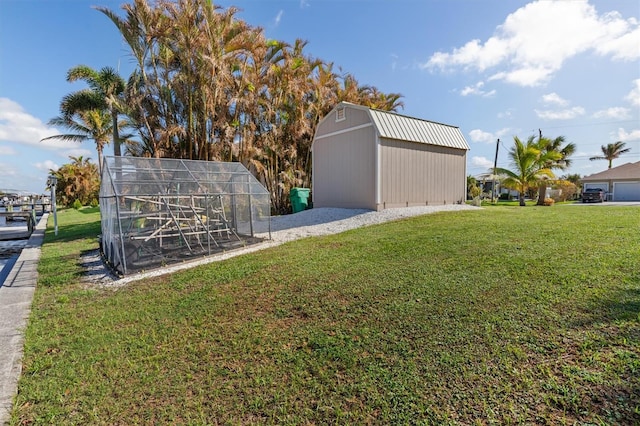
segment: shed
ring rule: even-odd
[[[241,163],[171,159],[122,157],[106,157],[103,166],[100,193],[101,227],[101,248],[105,258],[112,268],[123,275],[231,250],[261,241],[270,234],[270,194]]]
[[[597,173],[582,178],[583,189],[594,188],[600,188],[608,194],[608,200],[613,201],[640,201],[640,161],[635,163],[628,163]]]
[[[313,175],[312,180],[312,197],[314,207],[360,208],[378,210],[387,208],[462,203],[466,197],[466,156],[469,146],[458,127],[374,109],[345,102],[341,102],[318,123],[312,146]]]

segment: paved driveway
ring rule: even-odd
[[[601,203],[583,203],[579,201],[571,204],[570,205],[593,206],[640,206],[640,201],[609,201]]]

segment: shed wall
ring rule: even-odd
[[[339,125],[344,122],[335,123],[334,119],[329,119],[326,128],[320,129],[313,146],[313,179],[312,198],[314,207],[361,208],[376,209],[375,186],[375,171],[376,161],[375,146],[376,136],[374,127],[370,126],[337,134],[332,136],[319,137],[321,129],[325,136],[327,128],[335,130],[334,123]],[[350,112],[362,112],[349,110],[347,116],[355,115]]]
[[[466,173],[466,150],[445,147],[390,139],[381,139],[380,145],[381,169],[380,175],[381,197],[377,209],[423,205],[432,205],[451,204],[461,202],[465,199]]]
[[[345,107],[345,118],[340,121],[336,121],[336,110],[331,111],[319,124],[316,133],[316,138],[339,131],[351,129],[363,125],[372,124],[367,110],[364,110],[355,108]]]

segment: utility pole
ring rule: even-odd
[[[496,177],[497,161],[500,141],[498,137],[497,142],[495,156],[494,160],[493,175],[492,188],[491,203],[494,203],[494,198],[496,181]]]
[[[50,199],[51,205],[50,210],[53,214],[54,220],[54,232],[56,237],[58,234],[57,212],[56,199],[56,195],[57,177],[54,175],[49,175],[47,183],[50,187],[51,191],[51,201]],[[43,212],[44,215],[44,209]]]

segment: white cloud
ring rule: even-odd
[[[598,111],[593,114],[593,118],[602,118],[611,119],[622,120],[630,118],[630,111],[628,108],[620,107],[610,107],[610,108]]]
[[[461,96],[475,95],[485,97],[491,97],[496,94],[496,90],[486,91],[483,90],[484,82],[479,82],[472,86],[468,86],[461,90],[460,93]]]
[[[310,5],[308,0],[300,0],[300,7],[301,9],[309,7]]]
[[[596,51],[603,55],[612,55],[613,58],[619,60],[632,61],[636,59],[640,56],[640,27],[638,21],[632,18],[626,21],[622,17],[618,12],[612,12],[603,16],[602,21],[606,22],[606,26],[602,29],[605,33],[596,47]]]
[[[497,115],[498,118],[502,118],[511,119],[513,118],[513,114],[514,110],[512,109],[507,109],[507,110],[503,112],[499,112]]]
[[[280,24],[282,17],[284,13],[284,10],[280,10],[276,16],[274,22],[275,26],[277,26]]]
[[[539,85],[549,80],[552,74],[552,71],[539,66],[529,66],[506,72],[499,72],[489,77],[488,81],[502,80],[519,86],[528,87]]]
[[[625,100],[629,101],[632,105],[636,106],[640,106],[640,79],[637,79],[632,82],[633,86],[634,86],[630,92],[625,98]]]
[[[636,141],[640,140],[640,129],[636,129],[631,131],[632,132],[626,132],[623,128],[619,128],[618,131],[617,136],[617,140],[624,142],[632,141]]]
[[[16,155],[17,152],[11,147],[3,145],[1,146],[0,147],[0,155],[4,156],[15,155]]]
[[[55,135],[60,134],[58,130],[45,124],[39,119],[29,114],[17,103],[7,98],[0,97],[0,141],[33,146],[50,149],[66,149],[79,146],[75,142],[56,140],[52,140],[40,142],[43,138]]]
[[[557,111],[547,110],[543,111],[539,110],[534,110],[537,116],[542,119],[549,120],[566,120],[575,118],[581,116],[585,114],[585,109],[582,107],[575,107],[571,108]]]
[[[585,151],[581,151],[575,152],[573,156],[577,158],[582,158],[591,157],[595,156],[602,155],[602,152],[599,150],[595,151],[591,151],[589,152]]]
[[[60,166],[54,162],[50,160],[47,160],[43,162],[34,163],[33,165],[36,169],[47,172],[50,170],[57,170]]]
[[[9,189],[14,189],[18,186],[21,179],[19,179],[19,172],[14,164],[6,163],[0,163],[0,169],[3,171],[0,174],[0,189],[6,190]]]
[[[542,100],[545,104],[549,104],[561,106],[565,106],[569,103],[567,101],[554,92],[553,93],[547,94],[542,96]]]
[[[497,139],[502,137],[507,134],[511,130],[508,128],[504,128],[492,133],[477,129],[472,130],[468,133],[470,137],[473,142],[494,143]]]
[[[509,55],[508,47],[503,40],[492,36],[483,46],[480,40],[473,40],[466,43],[463,47],[454,49],[453,54],[437,52],[433,55],[426,64],[421,65],[421,68],[440,68],[444,69],[453,66],[460,66],[468,68],[473,64],[478,70],[483,71],[486,69],[497,65],[505,59]]]
[[[75,148],[64,151],[63,155],[64,159],[69,161],[69,156],[78,157],[89,158],[92,162],[97,163],[97,154],[95,151],[91,151],[80,147]],[[105,153],[104,153],[104,155],[110,155]],[[65,162],[71,162],[67,161]]]
[[[391,63],[391,67],[392,71],[396,71],[395,70],[397,66],[398,55],[392,53],[391,56],[392,60]]]
[[[534,86],[547,82],[561,67],[565,60],[581,53],[592,51],[597,54],[610,56],[615,60],[631,61],[640,58],[640,25],[634,18],[625,20],[619,13],[615,12],[599,15],[594,7],[584,0],[570,1],[551,1],[540,0],[531,2],[508,16],[502,25],[498,26],[493,36],[485,42],[475,39],[458,48],[454,48],[451,52],[435,52],[421,68],[446,70],[451,68],[474,69],[480,72],[493,68],[499,68],[489,80],[503,80],[521,86]]]
[[[0,167],[2,170],[2,174],[1,172],[0,177],[4,178],[9,177],[13,177],[18,175],[18,170],[16,169],[14,164],[8,163],[0,163]]]
[[[471,160],[471,163],[473,166],[480,167],[487,169],[492,169],[493,167],[493,162],[488,159],[485,157],[478,156],[474,156]]]
[[[498,138],[501,138],[511,131],[511,129],[509,128],[504,128],[495,132],[495,136]]]
[[[492,133],[490,133],[483,131],[479,129],[474,129],[469,132],[469,136],[470,136],[472,141],[475,142],[480,142],[489,143],[494,141],[494,138]]]

